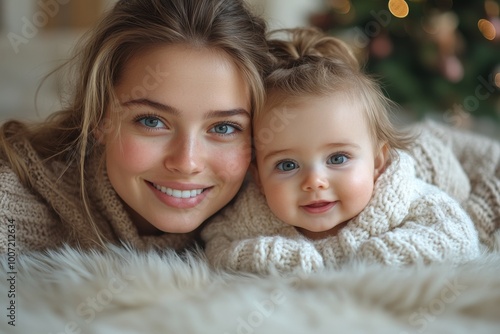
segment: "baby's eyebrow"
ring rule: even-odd
[[[292,151],[289,149],[281,149],[283,150],[279,150],[268,152],[263,158],[264,162],[265,161],[274,157],[278,155],[282,155],[286,153]]]
[[[351,149],[355,150],[361,148],[361,146],[355,143],[348,142],[346,141],[347,142],[342,142],[330,143],[325,146],[325,148],[333,150]],[[267,152],[262,159],[265,161],[274,157],[278,155],[284,155],[287,153],[292,152],[292,148],[286,148],[288,149],[283,149]]]
[[[359,144],[351,142],[345,141],[341,142],[339,142],[328,144],[327,147],[329,147],[333,149],[340,149],[345,148],[358,149],[362,147]]]

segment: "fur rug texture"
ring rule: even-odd
[[[211,271],[201,255],[191,254],[182,257],[171,253],[142,253],[126,248],[117,247],[105,253],[90,252],[84,253],[68,247],[55,252],[20,255],[15,260],[15,268],[8,267],[9,259],[5,256],[1,257],[3,276],[0,283],[1,309],[0,333],[42,333],[46,334],[75,333],[123,334],[130,333],[215,333],[219,334],[284,333],[394,333],[398,334],[415,333],[500,333],[500,252],[489,253],[477,260],[457,267],[445,264],[409,267],[400,269],[358,263],[339,271],[327,271],[309,276],[265,277]]]

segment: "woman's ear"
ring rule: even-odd
[[[103,143],[104,145],[105,139],[104,132],[100,126],[98,126],[94,132],[92,134],[97,143],[102,145]]]
[[[112,129],[113,124],[111,119],[110,118],[105,116],[99,123],[97,127],[95,129],[92,134],[97,143],[104,145],[106,141],[106,135],[110,133]]]
[[[390,153],[389,146],[387,143],[383,143],[378,149],[375,155],[374,166],[374,180],[378,180],[377,179],[384,171],[389,162],[390,158]]]

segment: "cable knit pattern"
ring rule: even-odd
[[[67,167],[60,163],[54,163],[49,166],[44,165],[27,141],[20,141],[15,144],[17,150],[25,159],[35,180],[34,189],[28,189],[22,185],[19,179],[6,162],[0,159],[0,253],[6,253],[8,248],[8,220],[15,220],[16,251],[20,252],[61,247],[63,243],[84,248],[96,247],[96,236],[83,213],[82,201],[79,195],[79,172],[72,166],[61,176],[62,171]],[[158,236],[141,236],[130,219],[120,199],[112,187],[104,170],[100,168],[97,159],[91,159],[86,173],[89,177],[88,189],[91,209],[95,215],[98,227],[108,241],[116,243],[124,242],[139,249],[154,248],[160,249],[169,248],[182,249],[193,241],[194,234],[165,234]]]
[[[437,137],[426,129],[417,125],[416,129],[420,134],[410,148],[409,152],[418,163],[415,166],[417,177],[428,183],[435,185],[460,202],[465,200],[469,197],[471,188],[469,179],[460,162],[455,155],[451,148],[443,144],[442,140]]]
[[[390,265],[403,265],[421,262],[425,263],[446,262],[461,263],[478,257],[480,252],[478,235],[471,220],[458,203],[445,192],[415,177],[414,161],[407,153],[399,152],[398,157],[377,180],[372,200],[365,209],[334,236],[318,240],[310,240],[301,235],[295,228],[280,221],[273,215],[267,206],[264,198],[253,182],[249,183],[236,199],[234,203],[215,216],[202,232],[202,237],[206,243],[206,255],[213,266],[264,274],[274,270],[286,273],[293,272],[310,272],[318,270],[324,266],[338,268],[352,259],[358,259]]]
[[[478,231],[481,242],[491,250],[495,247],[495,238],[494,233],[500,229],[500,142],[468,131],[457,129],[431,121],[425,121],[416,127],[421,134],[412,149],[411,153],[418,162],[417,175],[451,194],[451,189],[463,190],[464,194],[456,197],[460,202],[473,221]],[[431,162],[434,154],[422,155],[421,151],[432,152],[439,152],[439,161]],[[463,180],[462,176],[453,165],[457,165],[457,161],[467,179]],[[452,152],[445,155],[450,162],[440,167],[444,158],[443,152]],[[434,168],[428,168],[432,163]]]

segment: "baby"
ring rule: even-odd
[[[271,49],[276,59],[273,72],[267,78],[267,96],[264,111],[253,118],[255,157],[252,179],[241,191],[235,201],[212,219],[202,232],[208,259],[216,267],[264,274],[272,271],[287,272],[311,272],[326,267],[338,268],[353,259],[392,265],[401,265],[447,261],[457,263],[471,260],[479,255],[479,239],[474,225],[457,201],[436,187],[415,177],[415,161],[406,151],[415,137],[397,130],[390,122],[389,113],[392,103],[384,95],[377,83],[362,71],[351,49],[340,40],[312,29],[283,30],[290,39],[270,39]]]

